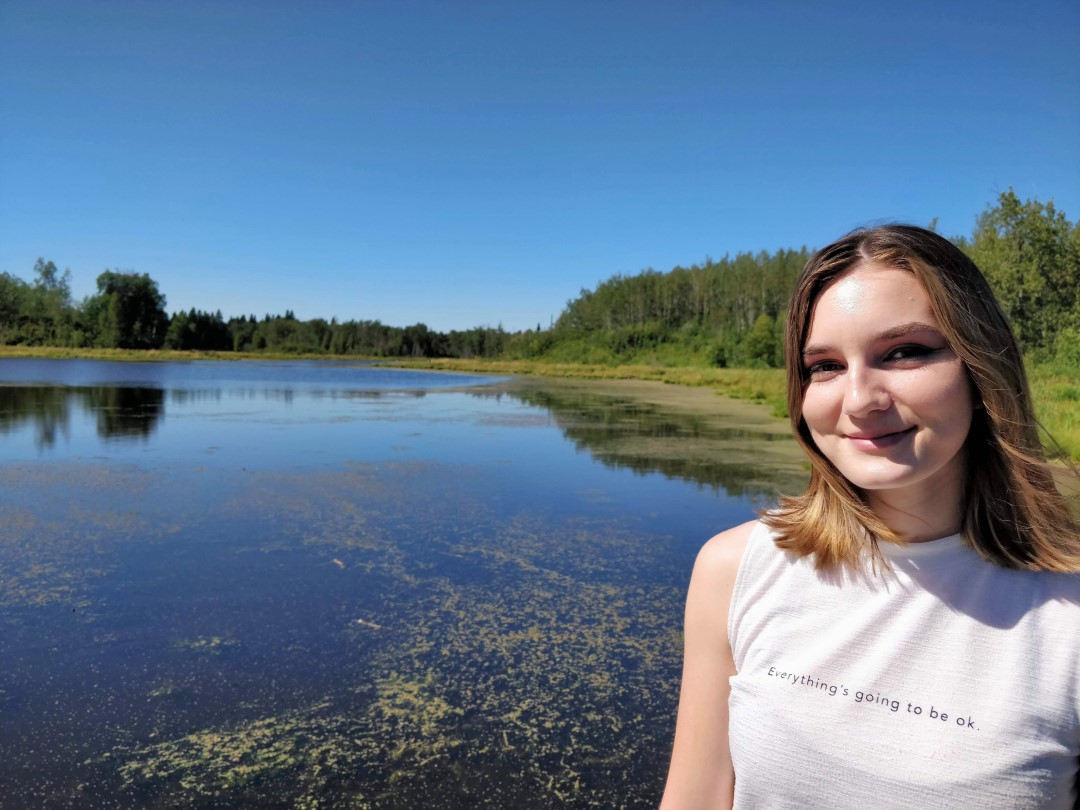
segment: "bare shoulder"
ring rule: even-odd
[[[687,596],[684,626],[684,653],[682,682],[671,765],[661,807],[665,810],[712,807],[732,807],[735,776],[728,741],[728,703],[730,680],[737,672],[728,638],[727,626],[731,597],[744,550],[758,522],[752,521],[718,534],[705,543],[697,557]]]
[[[726,626],[729,604],[735,587],[735,583],[745,548],[758,522],[751,521],[720,533],[707,541],[698,554],[694,567],[687,598],[687,622],[700,621],[716,628],[717,634],[723,633],[726,637]]]
[[[754,529],[759,525],[759,521],[753,520],[719,533],[707,541],[699,552],[695,566],[694,575],[713,579],[730,580],[732,585],[742,559],[745,549]]]

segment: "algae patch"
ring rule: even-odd
[[[292,550],[325,561],[318,569],[349,593],[365,593],[371,607],[342,630],[361,657],[340,679],[342,686],[308,705],[251,719],[207,727],[168,740],[114,751],[129,796],[200,796],[227,803],[248,795],[286,797],[295,805],[383,807],[544,807],[560,801],[583,807],[647,807],[655,804],[670,738],[676,698],[682,589],[655,580],[668,564],[657,557],[656,538],[619,519],[544,518],[523,508],[510,518],[496,513],[468,487],[447,485],[468,480],[467,471],[405,465],[386,470],[377,480],[356,470],[287,480],[292,497],[280,500],[265,520],[298,530]],[[177,649],[204,653],[229,647],[227,637],[203,636],[185,640]],[[267,482],[254,478],[252,490],[266,492]],[[276,539],[266,553],[287,553]],[[433,486],[453,497],[430,498]]]
[[[208,655],[218,655],[225,650],[237,645],[237,640],[215,636],[179,640],[173,643],[173,647],[178,650]]]

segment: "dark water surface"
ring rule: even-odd
[[[772,463],[769,448],[791,440],[719,417],[663,408],[607,388],[402,371],[347,363],[120,363],[2,359],[0,363],[0,808],[225,807],[427,808],[654,807],[659,799],[672,734],[678,685],[682,599],[696,549],[712,532],[749,518],[773,491],[798,479],[797,466]]]

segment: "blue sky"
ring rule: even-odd
[[[38,255],[71,269],[76,296],[91,293],[104,268],[150,273],[174,310],[193,307],[233,314],[294,311],[300,318],[378,319],[395,326],[423,322],[438,330],[500,324],[511,330],[546,325],[582,287],[648,267],[664,270],[739,251],[822,245],[859,224],[896,220],[926,224],[936,216],[945,234],[970,234],[976,215],[1011,185],[1022,198],[1052,199],[1074,221],[1080,215],[1080,3],[1026,2],[559,2],[90,2],[0,1],[0,270],[29,280]]]

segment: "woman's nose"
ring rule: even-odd
[[[851,367],[848,372],[843,407],[845,414],[852,416],[862,416],[873,412],[887,409],[891,404],[891,397],[881,376],[876,370],[863,367]]]

